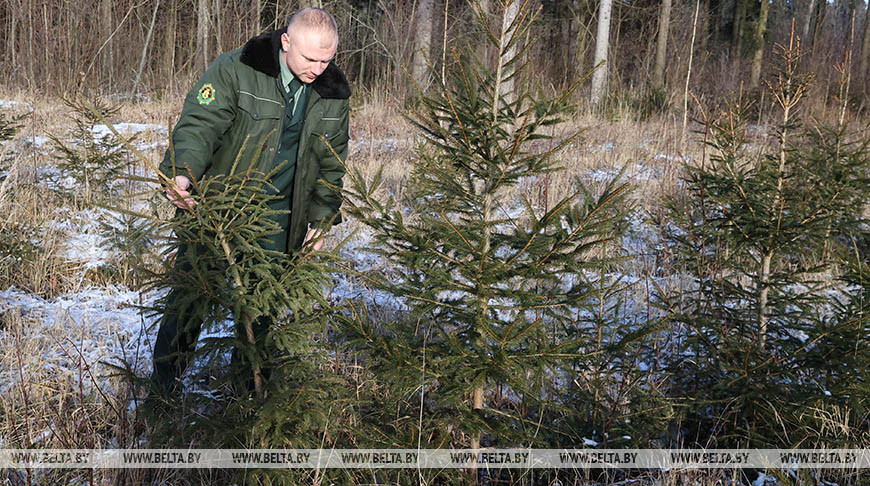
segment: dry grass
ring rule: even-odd
[[[130,384],[121,378],[105,378],[111,370],[86,356],[82,346],[105,346],[107,343],[95,342],[86,334],[90,326],[59,315],[50,321],[29,318],[12,309],[0,316],[0,349],[4,350],[0,358],[4,389],[0,395],[0,435],[4,447],[41,449],[45,448],[80,449],[137,446],[139,433],[135,428],[135,419],[130,406]],[[91,484],[113,484],[118,475],[118,471],[45,470],[41,471],[12,471],[21,478],[33,480],[35,484],[71,484],[77,481],[96,481]]]

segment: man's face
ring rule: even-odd
[[[294,75],[301,81],[305,83],[311,83],[324,71],[335,55],[337,44],[337,40],[333,34],[305,28],[296,30],[289,34],[285,32],[281,37],[283,52],[283,60]]]

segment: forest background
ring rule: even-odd
[[[295,295],[303,326],[277,339],[298,376],[254,406],[206,392],[228,345],[216,330],[195,376],[206,387],[189,395],[170,422],[145,427],[138,411],[156,320],[148,310],[159,306],[167,270],[169,208],[147,184],[150,161],[160,159],[187,88],[215,57],[263,31],[280,27],[301,4],[265,1],[169,0],[66,2],[4,0],[0,7],[2,213],[7,214],[0,238],[0,327],[3,349],[2,444],[17,447],[132,447],[169,441],[211,447],[419,447],[866,447],[868,439],[867,225],[870,35],[866,4],[845,0],[588,2],[323,2],[339,23],[338,63],[353,87],[347,209],[351,221],[335,229],[321,262],[301,264],[268,260],[299,279],[326,272],[331,281],[312,280]],[[253,483],[312,481],[541,484],[632,479],[717,482],[723,472],[674,473],[584,470],[514,475],[508,471],[358,472],[100,471],[104,478],[76,472],[7,472],[11,481],[130,483],[167,480],[207,484],[230,478]],[[741,478],[794,484],[823,478],[818,471],[749,471]],[[512,265],[476,275],[464,264],[488,259]],[[861,482],[861,471],[826,471],[825,479]],[[109,134],[108,121],[133,138],[128,146]],[[439,183],[445,176],[470,182],[463,190]],[[416,255],[443,251],[444,260],[425,261]],[[466,67],[481,75],[463,78]]]

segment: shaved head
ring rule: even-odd
[[[323,9],[317,8],[304,8],[293,15],[288,24],[287,31],[281,35],[282,51],[281,56],[285,64],[297,78],[304,83],[311,83],[324,72],[333,59],[337,49],[338,39],[336,23],[331,15]]]
[[[297,35],[304,34],[320,34],[320,38],[324,48],[329,47],[329,44],[337,45],[338,39],[337,25],[333,17],[324,9],[313,7],[301,9],[292,15],[288,23],[287,32],[292,41]]]

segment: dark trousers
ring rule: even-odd
[[[169,310],[162,319],[154,347],[152,381],[164,390],[177,391],[180,384],[180,379],[188,366],[193,356],[204,319],[200,317],[187,315]],[[265,336],[271,322],[269,319],[261,318],[253,322],[253,330],[255,339],[260,340]],[[233,365],[247,362],[238,350],[234,350],[232,354]],[[178,297],[180,290],[176,289],[171,291],[168,297],[168,308],[172,310],[172,304]],[[246,340],[246,332],[241,323],[236,322],[236,334],[241,340]],[[261,372],[262,376],[267,379],[270,370],[263,368]]]
[[[173,288],[167,297],[164,316],[161,321],[153,351],[153,369],[150,381],[165,391],[174,392],[179,389],[180,381],[193,356],[203,323],[209,316],[200,315],[188,309],[181,309],[178,303],[188,297],[187,293],[195,290],[183,288]],[[261,318],[253,322],[254,339],[261,340],[267,333],[272,320],[266,318]],[[180,248],[176,262],[184,269],[190,269],[191,265],[185,261],[186,248]],[[246,340],[246,332],[242,323],[236,320],[236,334],[239,339]],[[233,365],[247,362],[238,350],[234,350],[232,356]],[[268,378],[270,369],[261,369],[262,377]]]

